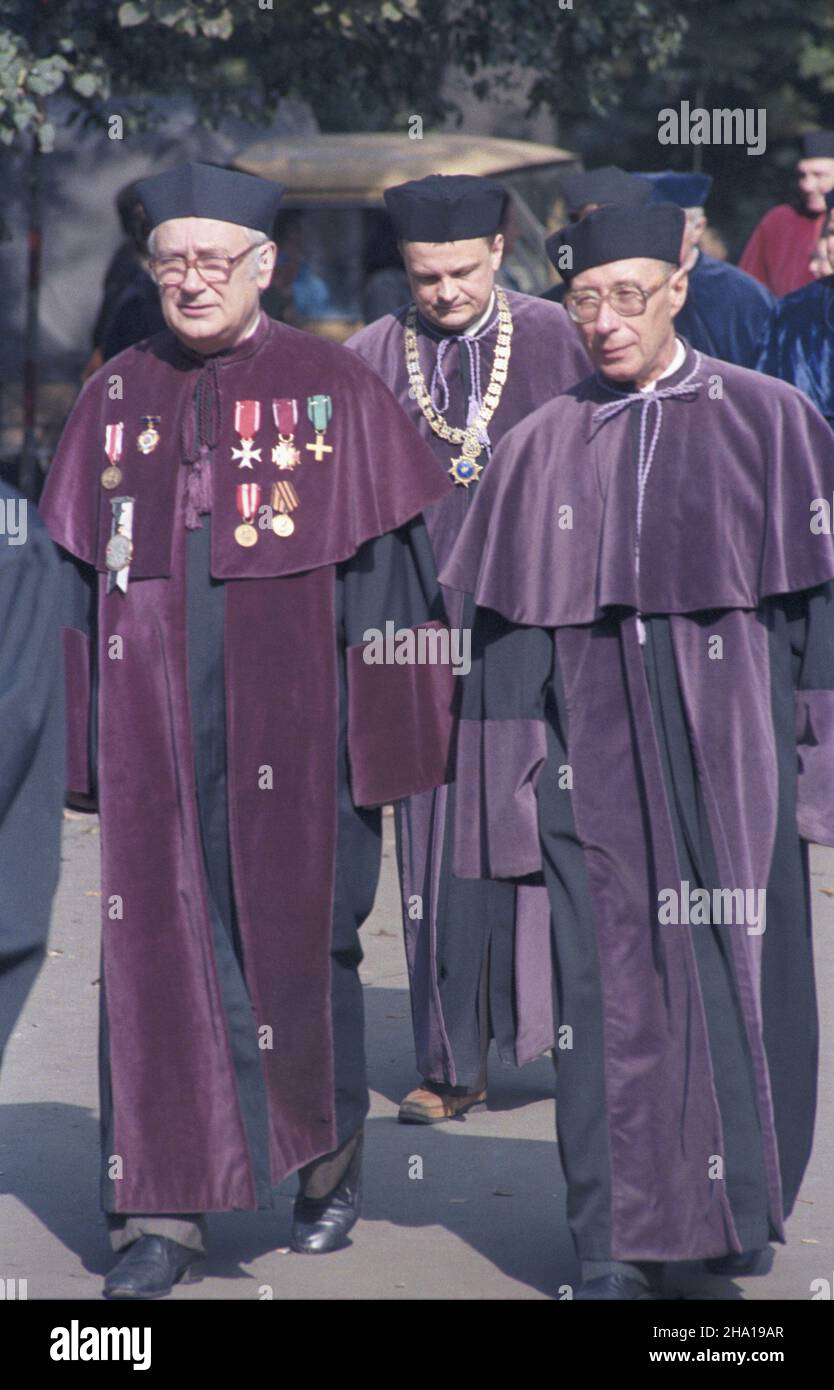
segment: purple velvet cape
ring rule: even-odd
[[[434,460],[387,389],[353,353],[262,317],[252,338],[204,363],[165,332],[114,358],[87,383],[67,425],[47,482],[42,510],[53,539],[98,575],[98,780],[102,834],[102,913],[116,1152],[124,1161],[113,1210],[129,1212],[212,1211],[257,1205],[213,952],[199,830],[187,675],[184,502],[195,386],[202,372],[215,375],[222,409],[212,463],[212,574],[227,581],[225,638],[229,831],[234,889],[247,981],[258,1025],[273,1027],[273,1047],[261,1052],[268,1103],[273,1183],[335,1146],[329,959],[336,833],[339,662],[347,665],[349,764],[354,803],[372,805],[443,782],[450,748],[452,676],[448,668],[367,666],[360,646],[346,650],[334,619],[335,565],[354,556],[364,541],[401,526],[444,491]],[[127,593],[105,594],[104,551],[110,531],[110,495],[101,484],[106,422],[124,421],[123,480],[116,493],[135,497],[134,550]],[[267,503],[272,480],[290,476],[300,500],[291,539],[264,529],[250,550],[235,543],[235,488],[240,481],[261,481]],[[83,632],[66,631],[71,789],[89,791],[86,740],[92,661]],[[278,473],[269,456],[277,436],[270,405],[275,397],[297,398],[302,463],[292,474]],[[235,401],[261,400],[260,463],[250,472],[233,461]],[[315,437],[305,414],[308,395],[330,394],[334,412],[326,437],[334,451],[318,464],[303,447]],[[144,456],[135,444],[146,414],[159,416],[160,445]],[[274,769],[274,790],[259,787],[264,766]],[[121,897],[123,916],[110,920],[111,896]],[[123,399],[109,399],[118,377]]]
[[[429,899],[419,920],[403,915],[415,1027],[418,1069],[426,1079],[458,1084],[453,1044],[444,1019],[438,976],[437,917],[448,795],[445,787],[413,797],[397,807],[401,846],[403,903],[429,886]],[[488,431],[493,447],[515,425],[541,405],[588,375],[588,357],[563,307],[513,291],[506,291],[514,324],[509,375]],[[438,570],[445,564],[482,479],[469,490],[454,484],[448,474],[449,462],[460,450],[437,436],[429,427],[417,403],[409,396],[409,380],[404,359],[405,308],[378,320],[352,337],[348,342],[386,382],[435,453],[446,484],[443,497],[426,509],[425,518]],[[521,886],[517,893],[515,949],[515,1061],[519,1066],[535,1058],[552,1045],[553,1026],[549,974],[550,911],[545,889],[537,886]],[[449,388],[449,403],[443,417],[454,426],[465,425],[467,404],[462,385],[460,355],[465,349],[453,341],[442,365]],[[418,318],[418,352],[425,381],[430,385],[441,334],[433,335]],[[485,392],[497,337],[497,324],[480,340],[482,388]],[[451,626],[461,625],[463,596],[448,587],[442,594]],[[422,933],[428,933],[427,978],[415,967]]]
[[[502,441],[441,579],[516,624],[552,629],[567,709],[572,814],[585,858],[598,942],[606,1042],[604,1062],[611,1169],[613,1258],[658,1260],[703,1257],[739,1247],[725,1191],[707,1178],[707,1156],[723,1150],[691,929],[637,934],[625,926],[655,917],[646,862],[652,857],[659,885],[681,883],[634,614],[668,614],[683,702],[722,886],[765,889],[773,850],[777,786],[767,634],[755,611],[770,596],[809,590],[834,578],[833,538],[810,532],[811,503],[834,495],[834,445],[828,425],[798,391],[715,359],[700,358],[694,395],[663,400],[660,437],[645,495],[639,581],[635,572],[636,480],[630,409],[595,424],[593,412],[619,398],[595,376],[530,416]],[[458,738],[456,871],[464,876],[518,878],[542,869],[536,787],[547,753],[542,709],[527,718],[461,721]],[[797,690],[798,785],[797,822],[799,835],[834,845],[834,690]],[[732,943],[739,996],[753,1063],[773,1230],[782,1232],[781,1186],[761,1017],[760,938],[735,928]],[[651,854],[639,842],[641,789],[651,808]],[[599,620],[613,609],[623,614],[615,640],[600,640]],[[679,384],[694,370],[695,354],[688,348],[685,363],[663,386]],[[706,636],[723,638],[723,660],[707,659]],[[715,610],[704,633],[703,610]]]

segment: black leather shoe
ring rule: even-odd
[[[737,1253],[731,1253],[724,1256],[706,1260],[705,1265],[711,1274],[732,1278],[747,1275],[753,1275],[758,1272],[767,1273],[766,1269],[759,1267],[764,1264],[769,1247]]]
[[[290,1245],[297,1253],[320,1254],[335,1251],[349,1244],[347,1237],[359,1217],[361,1202],[361,1143],[340,1184],[327,1196],[320,1199],[309,1198],[300,1193],[295,1199]]]
[[[198,1281],[201,1276],[191,1268],[203,1258],[199,1252],[185,1247],[170,1239],[148,1233],[131,1244],[106,1279],[103,1292],[105,1298],[148,1299],[165,1297],[177,1282],[189,1283]]]
[[[653,1300],[654,1296],[648,1286],[638,1279],[615,1273],[602,1276],[589,1280],[581,1285],[575,1296],[575,1301],[605,1300],[610,1301],[630,1301]]]

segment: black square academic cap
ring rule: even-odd
[[[806,133],[802,138],[802,158],[808,159],[813,158],[834,158],[834,131],[817,131]]]
[[[136,185],[136,191],[146,211],[151,229],[170,219],[193,217],[224,221],[271,234],[274,220],[283,191],[283,186],[243,172],[205,163],[188,162],[158,175],[141,180]]]
[[[499,229],[503,216],[507,195],[500,183],[483,177],[468,175],[430,175],[387,189],[384,194],[385,202],[399,238],[412,241],[439,243],[494,235]]]
[[[563,228],[548,239],[546,245],[548,254],[564,280],[568,282],[583,271],[615,261],[645,257],[678,264],[686,218],[683,209],[669,202],[635,207],[611,205],[596,210],[579,222]],[[559,256],[564,248],[570,248],[571,257]]]
[[[559,182],[569,213],[575,213],[588,204],[608,205],[614,203],[622,205],[642,205],[651,198],[651,191],[640,178],[627,172],[616,166],[604,166],[590,171],[574,171],[559,176]]]

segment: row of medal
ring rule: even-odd
[[[278,441],[271,450],[271,461],[282,471],[295,469],[304,459],[294,441],[298,422],[298,402],[290,397],[272,400],[272,414],[278,433]],[[253,461],[261,462],[262,449],[254,444],[261,422],[261,402],[254,400],[236,401],[235,414],[235,431],[240,435],[240,447],[232,447],[232,462],[237,461],[238,469],[253,468]],[[238,483],[236,490],[237,509],[242,520],[233,533],[237,543],[247,548],[257,544],[258,531],[254,524],[262,496],[260,483]],[[307,416],[315,432],[315,442],[304,445],[318,463],[333,453],[333,447],[325,442],[325,434],[332,417],[332,400],[328,395],[317,394],[307,398]],[[296,530],[291,514],[299,505],[298,495],[291,482],[283,480],[273,484],[271,489],[272,531],[280,537],[289,537]]]
[[[298,422],[298,402],[291,397],[272,400],[272,412],[279,439],[270,452],[272,461],[281,471],[294,470],[304,460],[294,438]],[[256,400],[240,400],[235,404],[235,431],[240,437],[240,447],[233,446],[231,452],[232,462],[237,462],[238,469],[251,469],[262,460],[262,447],[255,447],[255,438],[261,425],[261,402]],[[237,543],[247,548],[257,544],[258,532],[254,524],[263,492],[259,483],[240,483],[236,489],[237,510],[242,519],[234,533]],[[333,453],[333,447],[325,442],[325,434],[332,418],[332,401],[329,395],[317,394],[307,398],[307,415],[315,433],[315,441],[304,446],[319,463]],[[272,531],[281,538],[294,534],[295,524],[290,514],[299,507],[298,494],[290,481],[282,480],[273,484],[271,489]],[[101,474],[101,483],[109,491],[121,485],[123,474],[119,465],[123,454],[124,422],[118,422],[106,425],[105,448],[108,464]],[[160,441],[159,427],[161,416],[142,416],[142,428],[136,442],[140,452],[147,455],[155,450]],[[110,569],[126,568],[121,547],[117,550],[113,545],[113,560],[121,559],[122,565],[107,563]],[[118,529],[118,519],[114,506],[114,539]]]

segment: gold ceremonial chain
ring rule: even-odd
[[[512,318],[505,291],[496,286],[498,310],[498,332],[490,380],[480,408],[474,420],[465,428],[450,426],[432,404],[419,361],[416,328],[417,310],[414,304],[409,307],[405,325],[405,347],[406,365],[409,377],[409,394],[418,404],[425,419],[435,434],[452,443],[462,446],[460,457],[452,459],[449,472],[455,482],[467,487],[478,478],[483,467],[476,462],[482,448],[480,437],[497,409],[507,377],[513,330]]]

